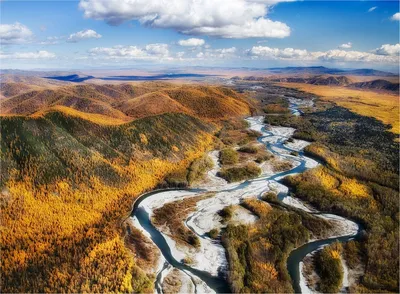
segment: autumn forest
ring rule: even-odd
[[[160,293],[194,292],[199,287],[213,288],[218,282],[232,293],[294,293],[299,285],[323,293],[351,292],[356,293],[397,292],[399,288],[399,159],[398,132],[378,117],[366,115],[364,105],[360,110],[352,100],[336,102],[332,95],[328,97],[295,85],[262,79],[235,77],[226,85],[169,82],[111,83],[60,83],[6,82],[2,84],[1,115],[1,199],[1,291],[5,293],[92,292],[148,293],[156,291]],[[206,244],[220,263],[214,269],[202,268],[201,261],[207,260]],[[293,262],[293,252],[302,253],[299,277],[294,276],[300,265]],[[330,240],[316,249],[302,249],[305,245]],[[165,253],[164,243],[169,245],[171,257]],[[144,223],[143,211],[149,214],[148,223]],[[135,215],[135,208],[142,211],[142,217]],[[398,109],[398,102],[393,102],[393,107]]]

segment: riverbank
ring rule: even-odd
[[[251,117],[246,119],[250,125],[249,129],[262,134],[258,141],[266,146],[267,150],[273,153],[278,160],[291,162],[292,169],[288,170],[277,172],[266,162],[258,165],[262,168],[262,174],[255,179],[230,184],[216,175],[221,168],[218,159],[218,151],[213,151],[209,154],[214,164],[214,168],[208,172],[205,181],[197,186],[205,190],[205,191],[171,191],[155,193],[139,203],[138,208],[147,213],[132,216],[132,222],[156,243],[163,256],[170,255],[175,261],[173,266],[181,270],[183,269],[181,261],[190,260],[190,264],[185,265],[191,268],[217,277],[226,274],[228,263],[225,256],[225,250],[219,242],[208,237],[207,233],[213,229],[221,230],[225,228],[227,224],[223,222],[218,212],[228,206],[240,204],[245,198],[260,198],[265,192],[272,192],[280,195],[280,199],[286,204],[303,210],[309,213],[316,213],[316,209],[310,208],[299,200],[287,195],[288,188],[277,181],[286,176],[296,174],[317,166],[318,162],[305,156],[301,151],[309,142],[298,140],[286,143],[294,134],[295,129],[283,127],[266,126],[263,121],[263,117]],[[178,246],[176,242],[169,237],[165,229],[161,228],[156,229],[164,241],[157,240],[148,230],[142,226],[143,222],[151,223],[151,217],[154,210],[168,203],[201,195],[206,191],[215,193],[213,197],[201,200],[196,203],[196,210],[188,216],[185,222],[186,226],[199,237],[200,243],[199,249],[195,250],[182,246]],[[332,222],[337,229],[329,239],[357,233],[358,227],[354,223],[334,215],[320,214],[319,217]],[[300,281],[291,275],[294,284],[299,285]],[[213,292],[206,282],[206,291]],[[302,259],[301,257],[297,262],[297,270]],[[162,282],[163,276],[162,274],[158,283]],[[292,150],[299,153],[293,155]],[[312,239],[308,244],[316,241]],[[304,252],[304,257],[309,252]],[[197,275],[191,273],[192,277]]]

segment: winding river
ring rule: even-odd
[[[131,215],[132,223],[153,241],[156,246],[160,249],[162,257],[156,280],[156,289],[158,293],[162,293],[161,285],[164,278],[172,268],[177,268],[192,286],[195,293],[222,293],[231,292],[225,278],[227,266],[224,247],[218,242],[207,237],[206,232],[215,227],[223,228],[217,212],[224,207],[234,204],[238,204],[244,199],[250,197],[259,197],[266,192],[272,190],[278,193],[278,199],[287,205],[291,205],[325,219],[332,220],[342,230],[335,236],[331,236],[327,239],[311,241],[293,250],[290,254],[287,261],[287,268],[293,283],[293,287],[296,293],[309,292],[301,273],[301,262],[306,255],[319,249],[337,240],[342,243],[358,236],[359,232],[359,226],[350,220],[334,215],[321,213],[314,209],[307,206],[299,200],[288,195],[288,189],[278,181],[286,176],[301,173],[310,168],[316,167],[320,163],[304,155],[303,149],[310,143],[301,140],[287,141],[293,134],[295,130],[291,128],[269,126],[263,123],[263,117],[250,117],[246,119],[250,125],[250,129],[258,131],[263,134],[258,139],[276,158],[292,162],[293,168],[287,171],[275,173],[264,163],[260,165],[263,171],[258,178],[238,183],[229,184],[216,176],[219,167],[216,150],[211,154],[216,168],[208,173],[209,181],[206,186],[201,186],[195,189],[169,189],[154,191],[141,195],[134,204]],[[197,235],[201,242],[201,249],[194,253],[189,250],[180,248],[165,232],[161,231],[152,224],[151,219],[152,211],[166,203],[189,197],[195,197],[205,192],[215,192],[215,196],[197,202],[197,210],[186,219],[185,225]],[[294,115],[301,115],[301,111],[297,108],[305,102],[295,99],[289,99],[290,103],[289,108]],[[189,254],[193,254],[194,264],[189,265],[181,261]]]

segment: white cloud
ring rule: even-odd
[[[277,48],[272,48],[264,46],[255,46],[247,51],[248,55],[254,59],[264,59],[287,60],[314,61],[346,62],[363,62],[367,63],[371,62],[382,63],[399,63],[399,57],[391,55],[380,55],[375,53],[355,51],[348,51],[336,49],[332,50],[311,52],[305,50],[290,48],[281,49]]]
[[[204,35],[225,38],[233,38],[237,39],[254,37],[255,38],[263,38],[267,37],[274,38],[282,38],[286,37],[290,35],[290,28],[285,24],[281,22],[269,20],[269,19],[260,18],[256,20],[247,21],[242,24],[238,25],[234,24],[221,27],[197,27],[190,29],[181,31],[185,34]]]
[[[99,34],[93,30],[90,29],[81,31],[72,34],[68,37],[67,42],[71,42],[74,43],[78,42],[82,40],[93,39],[98,39],[102,37],[103,36]]]
[[[385,44],[381,46],[381,47],[374,50],[373,49],[373,53],[380,55],[386,55],[393,56],[400,55],[400,43],[392,45],[390,44]]]
[[[179,40],[178,43],[180,46],[197,47],[202,46],[206,43],[205,42],[203,39],[195,38],[188,38],[190,39],[183,40]]]
[[[339,46],[339,48],[345,49],[349,49],[352,48],[352,43],[350,42],[346,43],[345,43]]]
[[[185,53],[186,52],[181,51],[176,53],[176,56],[178,59],[182,59],[184,57]]]
[[[369,10],[368,8],[368,12],[370,12],[374,11],[377,7],[378,6],[373,6],[375,7],[371,7]]]
[[[30,39],[34,36],[33,35],[32,31],[26,26],[18,22],[13,23],[15,24],[0,24],[0,40],[1,44],[20,44],[27,43],[32,40]]]
[[[65,36],[59,37],[55,36],[52,36],[48,37],[44,40],[39,42],[40,45],[54,45],[59,44],[61,40],[65,39]]]
[[[152,60],[169,59],[169,52],[167,44],[150,44],[142,48],[135,46],[121,46],[121,45],[110,47],[99,47],[93,48],[89,50],[91,57],[96,58],[122,60]]]
[[[205,49],[205,51],[200,52],[195,56],[199,59],[206,59],[204,58],[211,59],[219,59],[232,58],[237,57],[235,58],[240,58],[240,56],[236,54],[238,50],[234,47],[230,47],[230,48],[210,49]]]
[[[253,46],[249,51],[250,55],[256,57],[268,57],[280,59],[300,59],[306,57],[308,54],[307,50],[305,50],[290,48],[280,49],[276,48],[272,48],[265,46]]]
[[[267,13],[270,6],[283,1],[279,0],[266,1],[258,0],[173,0],[166,1],[152,0],[81,0],[79,6],[84,12],[85,17],[99,20],[103,20],[112,25],[118,25],[125,21],[133,20],[137,20],[142,24],[149,27],[174,29],[184,34],[197,35],[206,35],[225,38],[232,38],[267,37],[282,38],[290,35],[290,28],[284,23],[266,18]]]
[[[55,54],[47,51],[38,51],[36,52],[16,52],[10,53],[0,52],[0,58],[9,59],[49,59],[54,58],[57,56]]]
[[[145,46],[145,50],[148,54],[152,55],[163,56],[167,56],[169,53],[168,46],[167,44],[157,43],[155,44],[150,44]]]
[[[366,52],[354,51],[330,50],[326,52],[314,52],[310,54],[319,60],[327,61],[350,62],[364,62],[368,63],[369,62],[386,63],[399,62],[398,58],[390,56],[384,56]]]
[[[394,14],[391,18],[391,20],[396,21],[400,21],[400,12],[398,12]]]

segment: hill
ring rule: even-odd
[[[73,82],[82,82],[94,78],[94,76],[89,75],[85,75],[73,74],[72,75],[60,76],[47,76],[43,78],[54,80],[64,81]]]
[[[23,83],[1,83],[0,86],[0,93],[2,96],[2,98],[7,97],[5,98],[15,96],[25,92],[29,91],[33,89],[34,88],[30,86]]]
[[[382,79],[368,80],[367,81],[355,82],[350,78],[345,76],[321,75],[319,76],[301,76],[273,78],[258,78],[258,80],[265,80],[270,81],[276,82],[291,83],[298,83],[314,85],[337,86],[345,86],[351,88],[357,89],[378,90],[397,92],[399,91],[399,83],[394,83],[390,81]],[[246,80],[257,80],[253,77],[247,77]]]
[[[271,81],[278,82],[301,83],[316,85],[329,85],[342,86],[346,86],[352,83],[351,79],[345,76],[326,76],[322,76],[300,77],[289,77],[274,79]]]
[[[109,177],[119,177],[112,163],[117,158],[120,165],[125,165],[134,158],[138,160],[155,158],[168,159],[182,158],[185,151],[196,142],[195,138],[202,132],[211,132],[213,127],[185,114],[165,114],[157,116],[151,116],[128,123],[119,125],[111,125],[97,124],[84,118],[85,114],[75,111],[71,113],[61,108],[48,111],[42,115],[31,117],[10,116],[1,118],[2,134],[2,154],[6,160],[4,166],[12,166],[35,178],[37,183],[47,183],[64,177],[71,178],[79,170],[85,173],[88,179],[92,176],[100,176],[104,181]],[[34,165],[41,174],[33,173],[29,166]],[[174,152],[172,146],[176,146],[180,152]]]
[[[92,84],[67,86],[48,89],[31,91],[4,99],[0,102],[1,114],[7,114],[30,115],[54,106],[66,106],[82,112],[103,115],[116,119],[128,121],[146,116],[164,113],[185,113],[206,119],[217,120],[230,117],[247,115],[251,112],[249,105],[242,95],[223,87],[185,85],[181,86],[167,83],[146,82],[137,84],[96,85]]]
[[[190,164],[202,156],[213,144],[213,134],[216,130],[216,122],[229,117],[246,115],[251,109],[242,94],[220,87],[207,87],[148,82],[137,84],[96,85],[90,84],[66,85],[44,89],[40,88],[12,96],[0,102],[3,113],[0,117],[1,135],[0,163],[2,170],[0,176],[1,194],[0,199],[2,231],[0,238],[2,248],[1,269],[1,287],[4,292],[16,293],[21,292],[153,292],[154,273],[138,267],[139,262],[150,264],[157,259],[157,251],[146,248],[141,234],[130,227],[121,226],[121,222],[130,211],[132,203],[138,195],[154,188],[168,178],[186,171]]]
[[[364,89],[379,90],[398,92],[399,92],[399,83],[393,83],[389,81],[385,80],[379,79],[378,80],[374,80],[370,81],[355,83],[349,85],[349,87],[354,88]]]
[[[324,100],[336,103],[338,105],[346,108],[358,114],[375,118],[386,124],[390,125],[391,131],[399,135],[399,121],[398,117],[399,109],[399,102],[398,95],[391,93],[376,93],[378,92],[356,89],[352,89],[348,87],[332,86],[315,85],[300,83],[281,83],[281,85],[289,88],[293,88],[320,96]]]
[[[389,77],[392,76],[396,76],[395,74],[388,72],[371,69],[352,69],[348,70],[333,68],[329,68],[322,66],[313,66],[309,67],[295,67],[273,68],[269,68],[268,71],[278,74],[306,74],[321,75],[325,74],[334,75],[345,75],[366,76],[385,76]]]
[[[51,88],[55,88],[59,86],[64,86],[69,83],[64,82],[54,81],[34,76],[26,76],[6,75],[4,74],[0,76],[0,96],[2,99],[7,98],[24,93],[35,90],[42,90]]]
[[[136,260],[142,258],[149,260],[150,256],[142,256],[142,242],[135,242],[130,245],[135,253],[135,261],[131,252],[125,247],[121,220],[128,213],[135,198],[144,191],[152,189],[169,174],[186,169],[191,162],[202,155],[212,143],[213,125],[182,113],[173,113],[151,116],[120,125],[110,125],[98,124],[81,117],[82,113],[66,108],[61,109],[51,109],[34,117],[16,116],[1,117],[1,180],[2,192],[0,196],[2,232],[0,236],[2,247],[1,269],[1,287],[4,292],[101,292],[105,290],[112,292],[152,292],[152,273],[147,273],[137,267]],[[87,284],[87,277],[96,282]],[[96,279],[103,276],[112,277],[107,279]]]

